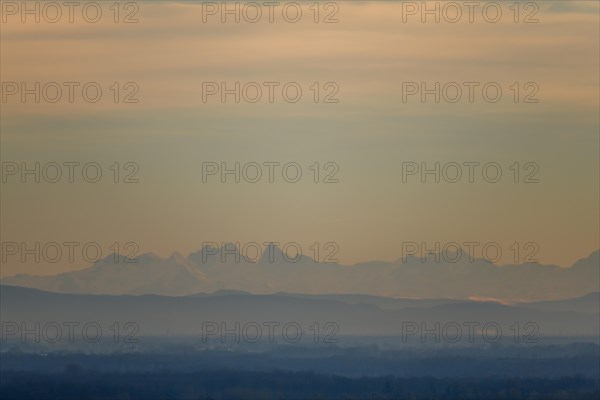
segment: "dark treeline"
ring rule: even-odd
[[[177,342],[159,344],[154,352],[93,353],[71,352],[25,352],[15,348],[0,353],[0,399],[142,399],[187,399],[191,400],[224,399],[441,399],[447,400],[492,399],[600,399],[600,361],[598,345],[581,343],[532,347],[502,346],[463,348],[407,348],[400,350],[387,350],[375,345],[369,345],[346,348],[333,346],[321,347],[289,346],[273,347],[261,352],[251,352],[244,349],[199,349],[192,345]]]
[[[275,371],[267,372],[226,370],[189,373],[164,372],[160,373],[114,373],[83,371],[76,365],[70,365],[63,373],[47,373],[16,371],[3,371],[0,386],[0,398],[5,399],[62,399],[138,399],[142,400],[161,399],[303,399],[442,399],[447,400],[492,399],[558,399],[598,399],[600,395],[599,380],[578,376],[551,379],[498,377],[476,378],[435,378],[431,377],[405,378],[391,376],[352,378],[309,372],[293,372]]]
[[[2,352],[0,356],[0,369],[50,373],[62,372],[68,364],[79,364],[83,370],[92,370],[100,372],[124,372],[147,373],[169,371],[179,373],[186,373],[210,369],[265,371],[279,370],[298,371],[313,371],[317,373],[352,377],[393,375],[410,377],[417,376],[428,376],[440,378],[454,378],[500,376],[539,378],[556,378],[579,375],[592,378],[600,376],[600,354],[598,344],[570,344],[557,346],[514,347],[498,346],[483,348],[419,348],[399,350],[384,350],[376,346],[365,346],[348,348],[334,347],[307,347],[303,346],[274,347],[261,352],[253,352],[242,349],[235,351],[231,349],[198,350],[192,346],[165,345],[156,352],[142,352],[95,354],[76,352],[50,352],[28,353],[17,351]]]

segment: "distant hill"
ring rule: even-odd
[[[151,295],[133,296],[62,294],[11,286],[0,286],[0,311],[1,321],[25,322],[30,328],[33,323],[76,321],[83,323],[93,321],[107,327],[118,321],[122,324],[129,321],[137,323],[140,328],[139,336],[184,335],[201,335],[203,322],[225,323],[231,328],[237,322],[243,324],[254,322],[261,324],[268,321],[278,321],[282,325],[288,322],[296,322],[306,329],[316,322],[322,326],[329,321],[339,326],[339,336],[350,335],[400,335],[404,328],[402,323],[426,324],[431,330],[437,322],[443,326],[450,323],[478,322],[481,326],[489,322],[497,323],[502,327],[504,336],[512,336],[511,327],[515,322],[523,326],[529,322],[537,323],[540,335],[599,335],[598,314],[588,313],[588,307],[584,305],[582,313],[577,307],[580,301],[576,299],[555,302],[555,309],[533,309],[524,304],[509,306],[491,302],[465,301],[466,302],[419,300],[411,300],[402,305],[402,300],[365,297],[359,303],[354,296],[328,296],[287,294],[257,295],[240,293],[177,297]],[[396,310],[388,306],[398,300]],[[377,306],[387,301],[385,310]]]
[[[595,313],[600,313],[600,292],[596,292],[580,297],[571,299],[554,301],[548,301],[523,303],[523,306],[533,309],[540,310],[567,311],[571,311]]]

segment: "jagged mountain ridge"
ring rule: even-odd
[[[318,294],[326,293],[335,294],[349,293],[388,297],[465,299],[474,297],[531,301],[540,301],[582,296],[599,290],[600,274],[600,250],[578,261],[569,268],[537,264],[496,265],[482,259],[455,263],[443,262],[422,262],[420,258],[408,257],[406,261],[383,262],[379,261],[349,265],[318,263],[304,255],[296,262],[287,261],[278,247],[272,247],[269,255],[263,254],[257,262],[252,262],[233,252],[230,246],[224,254],[222,249],[204,248],[185,257],[177,253],[163,259],[151,253],[141,255],[135,263],[124,257],[111,255],[82,270],[51,276],[18,275],[1,279],[2,284],[34,288],[63,293],[109,294],[115,295],[128,294],[132,295],[151,294],[178,296],[222,290],[238,290],[258,294],[271,294],[279,292]]]

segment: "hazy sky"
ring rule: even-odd
[[[86,183],[76,168],[75,182],[21,183],[19,174],[7,176],[1,192],[2,242],[98,242],[108,255],[110,243],[136,242],[140,253],[151,251],[165,257],[176,251],[185,255],[207,242],[298,242],[306,249],[312,243],[338,242],[341,263],[399,259],[403,242],[498,242],[506,253],[503,262],[511,262],[510,244],[536,242],[540,262],[567,265],[599,248],[599,11],[597,1],[538,2],[537,23],[515,23],[508,2],[501,2],[504,14],[498,23],[488,23],[477,10],[472,24],[465,15],[459,23],[420,21],[420,15],[403,17],[401,2],[337,2],[337,23],[314,23],[311,2],[302,3],[303,17],[299,23],[287,23],[275,9],[275,23],[222,22],[219,14],[204,16],[201,3],[138,2],[137,23],[115,23],[106,2],[99,23],[87,23],[76,10],[74,23],[21,22],[20,17],[4,13],[1,28],[1,77],[4,97],[10,88],[6,83],[82,82],[69,103],[66,88],[60,101],[35,103],[31,94],[23,104],[20,93],[1,99],[1,153],[2,163],[97,162],[104,173],[99,183]],[[224,183],[215,175],[202,182],[202,163],[297,162],[303,169],[299,183],[287,183],[276,168],[275,181]],[[500,164],[503,174],[498,183],[487,183],[476,168],[474,182],[422,182],[417,174],[402,182],[402,163],[471,162]],[[267,88],[258,103],[221,101],[218,94],[203,102],[203,82],[242,82],[279,82],[273,104],[266,100]],[[403,102],[403,82],[449,83],[480,82],[471,104],[465,89],[459,102],[421,102],[418,94]],[[84,267],[84,261],[48,263],[22,262],[14,256],[2,265],[1,275],[54,273]],[[126,162],[136,162],[138,183],[113,183],[111,164],[120,163],[122,181]],[[92,104],[81,98],[81,85],[95,81],[103,88],[102,100]],[[303,89],[302,100],[292,104],[281,99],[281,86],[294,81]],[[338,166],[337,183],[314,183],[312,165],[317,161],[321,170],[319,181],[335,167],[324,168],[328,161]],[[504,90],[501,100],[493,104],[482,99],[481,86],[494,81]],[[137,85],[136,103],[114,103],[111,85],[118,81],[121,99]],[[337,87],[337,103],[314,103],[312,85],[318,81],[321,98]],[[521,182],[535,167],[524,165],[535,162],[537,183]],[[519,162],[519,183],[514,183],[512,165]],[[535,88],[537,103],[522,102]],[[336,8],[320,9],[320,21]],[[513,100],[515,81],[519,87],[519,103]],[[520,21],[535,9],[520,9]],[[120,9],[120,20],[135,9]]]

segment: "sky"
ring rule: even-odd
[[[137,253],[153,252],[165,258],[175,251],[187,255],[209,242],[297,242],[309,256],[311,244],[337,243],[340,263],[401,259],[403,243],[439,244],[473,242],[498,244],[503,254],[498,263],[522,262],[531,248],[540,263],[568,266],[599,248],[599,5],[593,1],[521,2],[517,16],[511,2],[497,2],[503,15],[493,24],[477,8],[470,23],[464,3],[460,22],[450,23],[454,10],[426,20],[406,2],[341,2],[321,3],[317,16],[311,2],[299,2],[303,15],[297,23],[288,22],[277,7],[272,24],[264,5],[259,23],[245,22],[253,10],[245,9],[238,22],[199,2],[121,2],[118,15],[103,1],[100,21],[91,24],[75,9],[72,23],[64,16],[55,24],[43,20],[55,18],[50,7],[37,23],[30,15],[23,24],[20,13],[2,3],[0,70],[2,84],[0,154],[2,161],[1,242],[30,246],[69,242],[97,243],[104,255],[133,241]],[[73,260],[25,257],[3,254],[0,275],[60,273],[88,266],[78,249]],[[96,183],[86,182],[77,166],[71,183],[66,177],[69,162],[92,163],[91,177],[100,165],[102,175]],[[240,163],[240,183],[231,175],[203,175],[208,165],[222,167],[233,168]],[[233,95],[210,94],[209,89],[234,88],[236,81],[247,88],[237,104]],[[47,174],[36,183],[32,174],[22,183],[21,168],[34,168],[37,161]],[[431,175],[406,175],[408,168],[433,168],[440,163],[440,183]],[[21,84],[34,89],[36,81],[47,88],[36,104],[34,93],[21,98]],[[432,95],[408,94],[410,89],[433,88],[440,82],[440,102]],[[85,99],[81,88],[92,81],[89,100],[100,86],[102,97],[94,103]],[[62,166],[62,178],[51,184],[55,163]],[[464,163],[476,163],[473,179],[470,183]],[[490,100],[499,86],[503,94],[496,103],[485,99],[482,87]],[[265,163],[278,162],[271,183]],[[252,184],[256,164],[262,165],[262,179]],[[299,86],[303,95],[296,103],[287,100]],[[71,103],[64,82],[76,82]],[[63,88],[62,96],[52,104],[56,94],[52,81]],[[291,174],[282,176],[282,166],[293,162]],[[483,177],[481,166],[491,164],[493,171]],[[469,101],[467,82],[473,82],[473,101]],[[274,82],[272,103],[265,82]],[[256,88],[261,87],[262,97],[253,104]],[[453,184],[457,164],[463,175]],[[454,103],[457,85],[464,92]],[[293,182],[298,165],[303,175]],[[503,175],[493,182],[498,166]],[[515,258],[513,243],[521,250]]]

